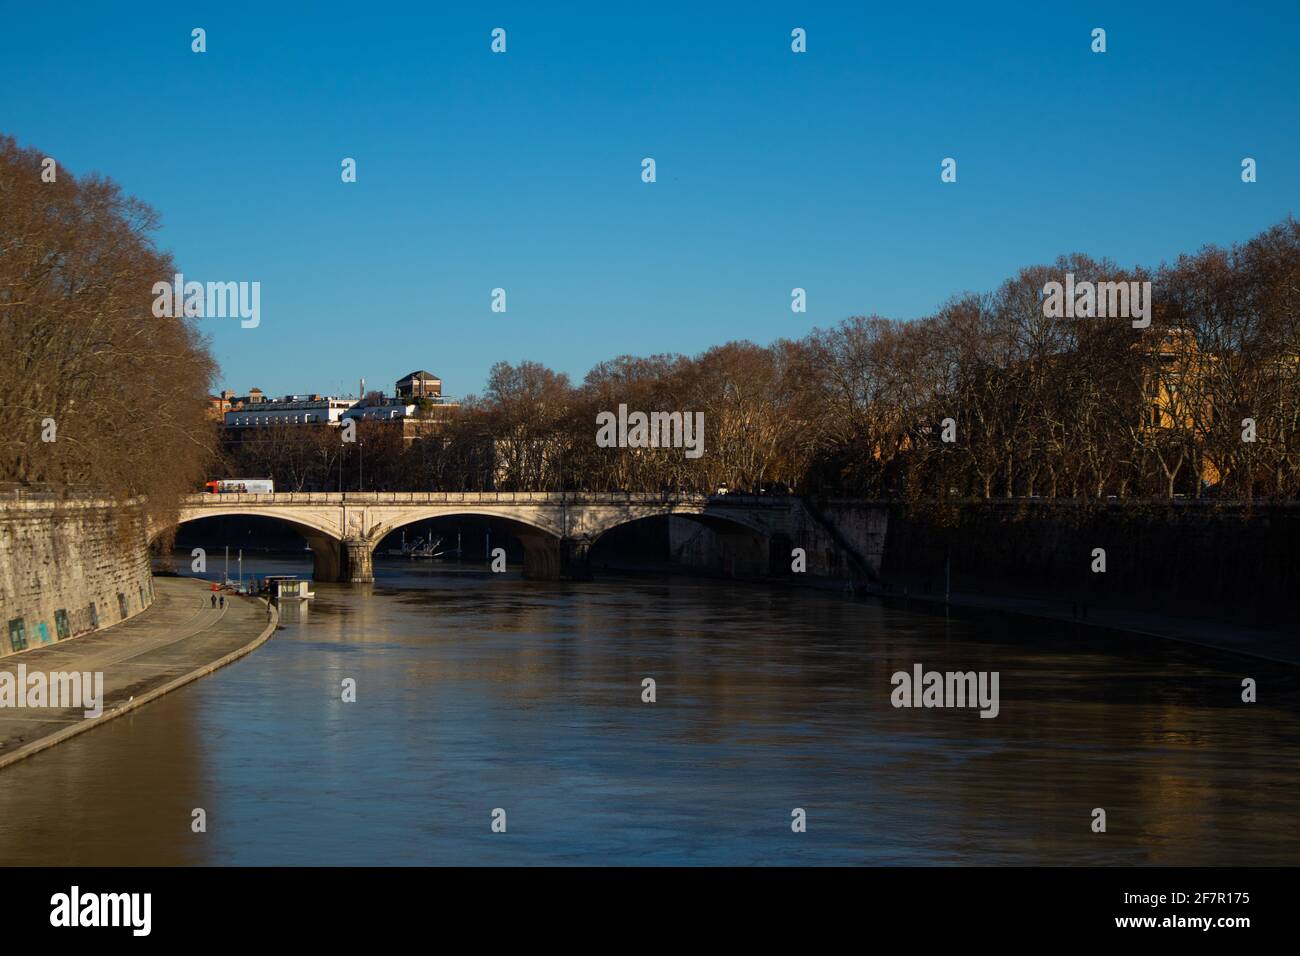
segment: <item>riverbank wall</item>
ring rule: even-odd
[[[145,517],[138,501],[120,502],[91,497],[63,498],[53,494],[18,493],[0,499],[0,658],[98,630],[133,617],[152,605],[154,593],[148,555]]]
[[[1064,501],[1033,499],[963,501],[941,508],[913,509],[895,501],[806,500],[788,528],[763,538],[739,526],[710,525],[688,517],[670,518],[662,544],[649,543],[668,561],[693,573],[750,579],[788,578],[792,583],[899,593],[942,595],[946,590],[1050,600],[1185,616],[1211,616],[1262,627],[1294,621],[1300,581],[1300,506],[1290,504],[1193,501]],[[807,557],[804,573],[792,573],[791,550],[802,547]]]
[[[1300,582],[1300,507],[1289,504],[1260,504],[1183,501],[1143,502],[1011,501],[964,502],[942,512],[920,513],[892,508],[880,579],[885,585],[940,595],[945,590],[1032,597],[1190,617],[1215,616],[1258,627],[1294,622]]]

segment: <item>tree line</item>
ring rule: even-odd
[[[1153,269],[1127,269],[1079,254],[1023,269],[992,291],[954,296],[931,315],[909,321],[862,315],[768,346],[732,341],[697,355],[622,356],[596,365],[580,384],[534,361],[493,366],[483,395],[470,397],[443,422],[406,441],[390,423],[362,423],[355,448],[324,429],[314,436],[294,428],[243,436],[224,464],[232,473],[273,474],[289,490],[517,490],[742,491],[787,489],[804,494],[908,499],[1039,497],[1085,499],[1152,497],[1294,498],[1300,490],[1300,226],[1290,217],[1242,244],[1205,248]],[[634,410],[704,412],[706,453],[693,461],[678,448],[601,448],[595,443],[597,415],[624,405]],[[1153,306],[1148,327],[1136,329],[1130,317],[1047,318],[1044,288],[1068,274],[1077,282],[1150,282]]]
[[[495,364],[483,393],[410,424],[361,421],[354,444],[343,443],[338,428],[302,426],[222,431],[206,414],[216,367],[194,319],[152,315],[152,287],[178,270],[153,242],[157,213],[100,175],[74,177],[37,151],[0,139],[0,482],[90,487],[122,497],[144,495],[161,516],[207,477],[274,477],[282,490],[474,490],[791,491],[820,496],[884,497],[928,501],[956,498],[1031,497],[1090,499],[1149,497],[1295,498],[1300,492],[1300,225],[1290,217],[1240,244],[1206,247],[1158,267],[1126,269],[1079,254],[1023,269],[992,291],[959,294],[928,316],[906,321],[865,314],[766,346],[735,340],[695,355],[620,356],[598,364],[579,382],[535,362]],[[704,454],[696,459],[671,447],[600,447],[596,419],[622,406],[641,412],[704,413]],[[1078,282],[1151,282],[1153,308],[1146,328],[1126,317],[1049,318],[1045,290],[1069,274]]]

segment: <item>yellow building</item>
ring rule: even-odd
[[[1201,351],[1191,330],[1176,327],[1165,331],[1156,344],[1148,347],[1156,361],[1145,369],[1143,387],[1143,430],[1148,433],[1163,432],[1183,432],[1193,437],[1206,434],[1212,426],[1215,412],[1205,378],[1215,359]],[[1202,455],[1200,462],[1200,477],[1204,486],[1213,486],[1221,480],[1220,472],[1213,462]]]

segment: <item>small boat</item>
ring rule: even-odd
[[[438,549],[442,543],[441,537],[418,541],[407,551],[407,556],[413,559],[420,558],[433,558],[441,555]]]
[[[439,537],[419,538],[409,544],[403,531],[400,548],[387,548],[384,553],[389,556],[415,558],[428,558],[440,556],[438,550],[443,540]]]
[[[408,543],[403,532],[401,544],[399,548],[389,548],[384,551],[387,556],[404,557],[412,559],[431,559],[461,556],[460,534],[455,547],[443,548],[444,538],[431,535],[427,538],[417,538],[413,543]]]

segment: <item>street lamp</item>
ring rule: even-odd
[[[561,442],[558,449],[559,481],[560,487],[562,514],[562,537],[567,537],[567,506],[565,494],[565,489],[563,473],[563,443]]]

